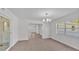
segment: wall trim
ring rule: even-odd
[[[8,47],[5,51],[9,51],[18,41],[15,42],[15,43]]]
[[[78,51],[79,51],[79,49],[73,46],[71,46],[71,45],[61,41],[62,40],[55,40],[58,38],[51,37],[52,39],[60,43],[72,48]]]

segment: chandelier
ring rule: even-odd
[[[45,13],[44,17],[45,16],[45,18],[43,20],[43,22],[51,22],[51,19],[48,18],[48,13]]]

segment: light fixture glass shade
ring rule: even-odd
[[[51,19],[47,19],[47,22],[51,22]]]
[[[51,22],[51,19],[50,19],[46,18],[48,19],[43,19],[43,22]]]
[[[44,20],[43,18],[43,22],[46,22],[45,18]]]

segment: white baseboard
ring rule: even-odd
[[[18,41],[29,40],[28,38],[24,39],[21,39],[17,41],[8,48],[7,47],[6,51],[9,51]]]
[[[21,41],[26,41],[24,40],[18,40]]]
[[[74,43],[72,46],[72,43],[69,43],[66,41],[61,40],[55,37],[52,37],[52,39],[53,39],[60,42],[73,48],[79,50],[79,46],[78,48]]]
[[[10,47],[5,50],[8,51],[19,41],[17,41],[15,42],[15,43],[10,46]]]
[[[17,41],[29,40],[30,39],[21,39]]]

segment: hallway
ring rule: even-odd
[[[40,36],[39,38],[37,34],[36,33],[35,37],[34,37],[29,40],[20,41],[17,43],[16,44],[16,45],[11,48],[10,51],[77,51],[77,50],[63,44],[56,41],[52,39],[42,39]]]

